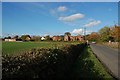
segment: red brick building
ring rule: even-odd
[[[64,37],[64,41],[83,41],[83,37],[81,36],[69,36],[65,35]]]
[[[61,36],[54,36],[52,37],[53,41],[61,41],[62,40]]]

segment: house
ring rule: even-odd
[[[54,36],[52,37],[53,41],[61,41],[62,40],[61,36]]]
[[[70,36],[70,41],[76,41],[76,37],[74,36]]]
[[[42,42],[44,39],[45,41],[45,37],[41,37]]]
[[[81,35],[77,36],[76,35],[76,40],[79,41],[83,41],[83,39],[84,41],[83,36],[79,36]]]
[[[25,40],[28,41],[32,40],[31,39],[31,37],[27,36]]]
[[[64,41],[70,41],[70,36],[66,35],[64,37]]]
[[[83,37],[81,36],[71,36],[65,35],[64,37],[64,41],[83,41]]]
[[[5,41],[14,42],[17,40],[13,38],[14,39],[5,39]]]

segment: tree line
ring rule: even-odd
[[[120,40],[120,33],[119,35],[120,31],[120,26],[115,26],[117,25],[110,27],[106,26],[102,28],[97,32],[92,32],[91,34],[87,35],[86,34],[86,39],[90,41],[102,42],[106,42],[110,41],[115,42],[119,42]]]
[[[42,39],[41,40],[42,37],[41,36],[37,36],[33,35],[35,36],[25,35],[20,35],[22,36],[14,35],[16,36],[11,37],[13,36],[9,36],[2,38],[5,39],[16,39],[18,41],[41,41]],[[66,35],[70,36],[72,34],[69,32],[65,32],[64,35],[56,35],[60,37],[61,37],[62,41],[64,40],[64,36]],[[46,35],[45,37],[44,35],[45,41],[52,41],[52,37],[49,36],[51,35]],[[29,40],[29,38],[30,38],[30,39]]]
[[[2,38],[5,39],[15,39],[19,41],[41,41],[41,38],[43,37],[39,36],[34,36],[26,35],[22,35],[20,36],[16,35],[12,37],[10,36]],[[45,36],[46,41],[47,40],[51,40],[51,38],[48,34],[47,36]]]
[[[91,34],[85,35],[82,37],[86,39],[85,40],[93,41],[98,42],[106,42],[110,41],[115,42],[119,42],[120,41],[119,37],[120,39],[120,33],[119,35],[120,31],[120,26],[115,25],[115,26],[110,27],[106,26],[102,28],[97,32],[92,32]],[[13,37],[10,36],[2,38],[5,39],[9,39],[13,38],[18,40],[21,41],[41,41],[42,36],[41,38],[41,36],[36,36],[24,35],[20,36],[16,35]],[[57,35],[61,37],[61,39],[64,39],[65,34],[66,35],[71,36],[71,33],[69,32],[65,32],[64,35]],[[52,41],[52,37],[49,36],[51,35],[48,35],[44,36],[45,40],[48,41]],[[29,38],[31,39],[26,39]]]

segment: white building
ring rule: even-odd
[[[41,39],[42,41],[45,40],[45,37],[42,37]]]
[[[5,39],[5,41],[14,42],[17,40],[15,39]]]

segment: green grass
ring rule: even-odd
[[[73,77],[77,80],[79,80],[81,78],[87,78],[92,79],[97,78],[98,79],[102,78],[102,80],[113,80],[113,77],[108,73],[104,67],[95,56],[92,51],[88,46],[86,49],[78,59],[73,67],[73,75],[74,73]]]
[[[60,47],[67,44],[77,44],[81,42],[48,42],[42,41],[40,42],[2,42],[2,52],[3,56],[5,54],[13,55],[25,52],[26,51],[28,51],[33,48],[53,48]]]
[[[92,51],[88,46],[84,51],[79,57],[71,69],[69,78],[71,79],[78,80],[81,78],[90,78],[87,80],[96,78],[99,79],[97,78],[102,78],[102,80],[111,80],[109,79],[113,80],[112,76],[110,75],[99,61],[95,56]],[[25,51],[29,51],[29,49],[36,48],[51,48],[62,47],[63,45],[74,44],[78,44],[81,42],[46,42],[42,41],[44,42],[40,41],[42,42],[2,42],[2,47],[3,55],[6,54],[14,55],[16,54],[23,53]]]

